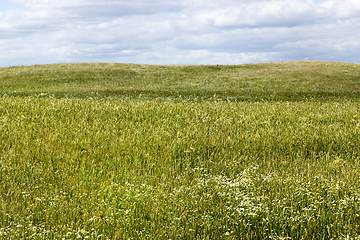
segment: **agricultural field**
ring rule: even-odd
[[[95,63],[42,65],[0,68],[0,239],[327,239],[360,239],[360,64],[312,61],[304,62],[272,63],[225,66],[163,66]]]

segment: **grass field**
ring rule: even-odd
[[[328,62],[291,62],[224,66],[160,66],[125,64],[63,64],[0,68],[0,239],[326,239],[360,239],[360,64]]]

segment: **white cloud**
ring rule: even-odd
[[[298,0],[286,1],[253,2],[236,6],[231,6],[224,8],[214,9],[202,12],[196,17],[199,21],[219,27],[253,27],[276,26],[290,26],[307,23],[315,19],[317,19],[322,12],[318,9],[314,8],[313,4]]]
[[[360,1],[356,0],[330,0],[321,4],[321,5],[326,11],[329,17],[336,18],[349,18],[360,17]]]
[[[280,61],[314,59],[360,62],[360,58],[356,54],[360,48],[360,37],[357,32],[360,26],[360,2],[356,0],[329,0],[325,1],[299,0],[181,0],[168,1],[164,0],[104,0],[100,2],[92,0],[11,0],[15,4],[20,4],[22,8],[0,12],[0,66],[61,62],[101,61],[108,62],[114,61],[165,64],[189,63],[196,64],[232,64],[248,62]]]

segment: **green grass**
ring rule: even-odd
[[[0,143],[0,239],[266,239],[358,239],[360,235],[360,142],[359,65],[328,62],[301,62],[297,63],[277,63],[231,66],[154,66],[115,64],[70,64],[4,68],[0,69]]]
[[[195,98],[206,99],[216,98],[233,101],[307,101],[312,100],[319,101],[351,99],[359,100],[360,92],[359,82],[360,72],[360,64],[355,64],[328,62],[291,62],[285,63],[252,64],[229,66],[161,66],[126,64],[107,64],[103,63],[40,65],[25,67],[0,68],[1,93],[13,96],[37,96],[52,95],[57,98],[68,97],[86,98],[129,99],[139,98],[144,99],[164,98],[175,99],[191,99]]]

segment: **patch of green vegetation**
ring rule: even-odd
[[[355,64],[328,62],[292,62],[286,63],[251,64],[230,66],[160,66],[127,64],[112,64],[98,63],[76,64],[38,65],[37,66],[4,68],[0,69],[0,92],[9,96],[35,96],[47,94],[59,98],[67,97],[88,98],[115,98],[120,99],[133,98],[147,98],[152,99],[174,97],[178,99],[209,99],[214,98],[233,101],[314,101],[355,100],[359,100],[360,92],[359,82],[360,76],[360,65]]]
[[[158,66],[119,64],[65,64],[4,68],[0,69],[1,96],[0,101],[0,239],[251,239],[358,239],[360,235],[360,161],[359,66],[354,64],[323,62],[253,64],[233,66]]]

